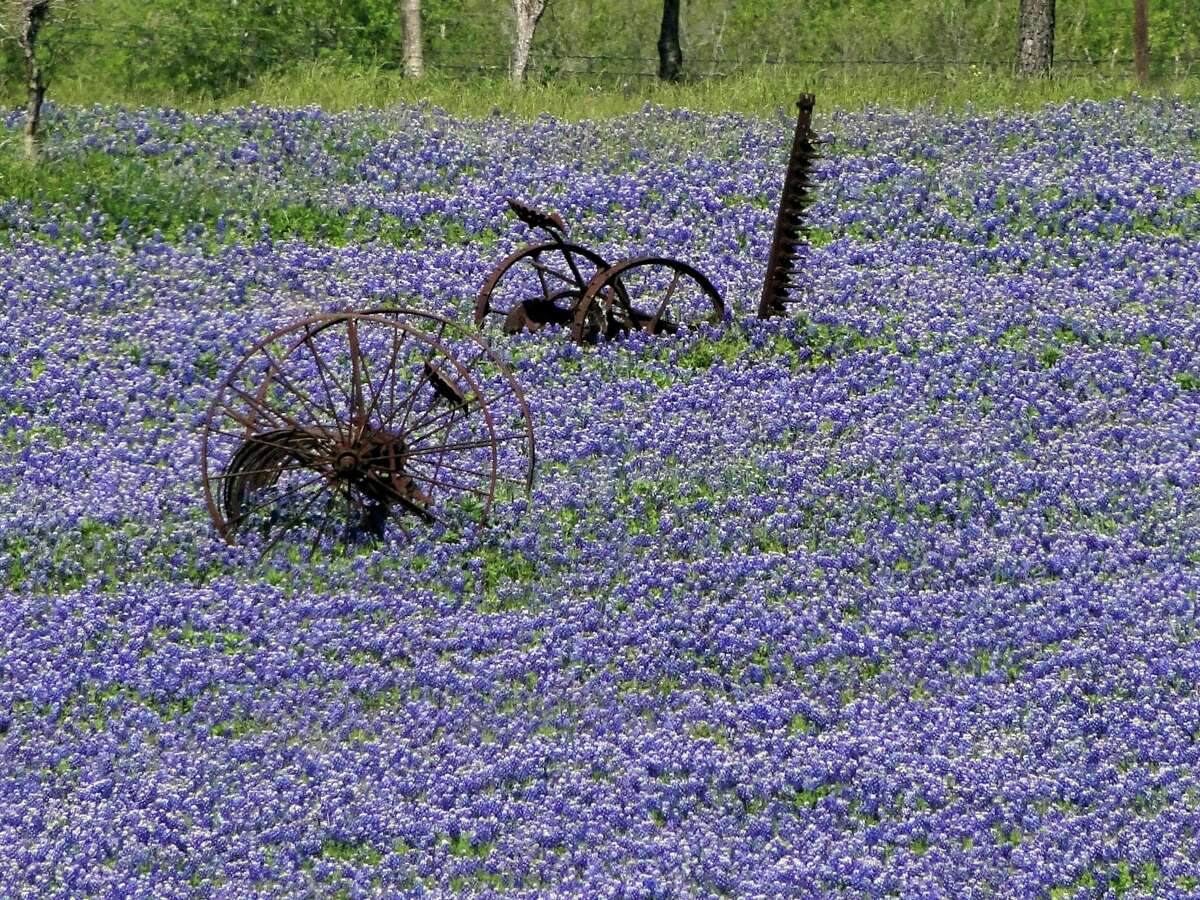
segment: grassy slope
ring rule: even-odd
[[[250,15],[260,0],[243,0],[239,19],[222,0],[91,0],[56,16],[46,33],[52,100],[67,104],[117,103],[201,110],[258,103],[287,106],[315,104],[333,110],[427,99],[455,114],[486,115],[494,107],[523,118],[545,113],[568,119],[616,115],[640,108],[646,101],[672,107],[768,114],[790,104],[798,90],[815,90],[822,108],[919,107],[1033,108],[1071,98],[1107,99],[1131,94],[1129,0],[1057,0],[1056,77],[1028,84],[1011,78],[1007,63],[1016,44],[1016,3],[1011,0],[738,0],[691,0],[684,8],[683,37],[687,85],[669,86],[621,70],[653,71],[659,7],[628,0],[566,0],[551,5],[535,40],[534,83],[517,92],[502,78],[462,74],[454,65],[505,65],[509,27],[492,0],[424,0],[427,58],[434,76],[420,83],[405,80],[395,69],[402,37],[393,2],[358,0],[334,7],[314,0],[278,0],[283,7],[307,10],[312,15],[263,19]],[[1186,0],[1157,0],[1151,6],[1152,92],[1196,96],[1192,59],[1200,54],[1200,21]],[[800,68],[752,67],[765,57],[837,60],[1001,60],[994,69],[955,66],[947,69],[841,63]],[[15,106],[24,98],[14,43],[0,38],[0,105]],[[241,27],[260,27],[275,40],[270,53],[245,44]],[[321,34],[350,29],[312,46],[301,40],[309,24]],[[231,92],[214,72],[229,66],[244,86]],[[592,71],[537,83],[548,67]],[[720,77],[707,74],[714,66],[737,74]]]
[[[781,106],[789,108],[799,90],[815,91],[820,107],[854,109],[875,106],[910,108],[926,106],[960,108],[971,102],[979,109],[1032,108],[1069,99],[1126,97],[1139,90],[1128,76],[1093,72],[1026,81],[978,68],[935,69],[874,72],[851,67],[767,68],[675,86],[647,80],[602,86],[582,80],[562,80],[515,89],[504,79],[476,79],[464,84],[464,80],[436,75],[415,83],[392,71],[366,67],[351,68],[316,62],[260,79],[250,88],[219,98],[160,91],[142,92],[95,84],[80,78],[59,81],[50,96],[58,102],[75,106],[107,101],[130,105],[162,105],[197,111],[258,103],[275,106],[318,105],[330,111],[426,100],[459,115],[484,115],[496,108],[507,114],[529,118],[545,113],[570,120],[618,115],[639,109],[647,102],[706,111],[730,111],[766,115]],[[1140,93],[1196,97],[1200,90],[1197,79],[1162,79]]]

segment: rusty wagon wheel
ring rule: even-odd
[[[507,256],[491,272],[477,295],[475,309],[475,325],[480,328],[491,318],[498,319],[505,334],[513,334],[525,329],[536,332],[546,325],[553,324],[567,327],[573,324],[575,307],[593,276],[610,265],[596,252],[581,245],[553,240],[526,246]]]
[[[531,417],[522,392],[509,369],[478,335],[439,316],[414,310],[378,309],[307,317],[277,330],[252,347],[221,385],[205,419],[200,450],[206,504],[218,533],[229,542],[258,546],[265,554],[288,534],[311,556],[321,547],[384,537],[391,526],[406,534],[412,520],[428,523],[468,516],[486,520],[497,497],[527,494],[532,484],[535,449]]]
[[[576,305],[571,338],[585,343],[602,309],[606,338],[634,330],[642,330],[652,334],[676,334],[681,327],[692,328],[704,323],[719,324],[727,318],[726,306],[718,290],[704,274],[689,264],[673,258],[656,256],[641,256],[623,260],[595,274]]]

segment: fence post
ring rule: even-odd
[[[1147,0],[1133,0],[1133,35],[1135,76],[1139,85],[1145,86],[1148,82],[1149,74],[1147,4]]]

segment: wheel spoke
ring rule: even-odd
[[[441,518],[416,502],[395,487],[390,480],[386,480],[373,475],[368,475],[367,480],[393,497],[395,502],[406,510],[428,521],[441,522]]]
[[[389,386],[391,407],[394,412],[394,406],[396,375],[395,369],[399,350],[399,336],[404,333],[398,328],[392,328],[392,348],[391,355],[373,395],[371,404],[367,411],[365,418],[368,422],[371,416],[375,414],[379,407],[379,402],[382,396],[385,380]],[[382,422],[382,412],[380,418]]]
[[[408,449],[405,454],[405,458],[424,456],[446,451],[461,451],[475,449],[481,449],[510,440],[528,437],[524,432],[516,432],[494,439],[481,439],[443,444],[422,446]]]
[[[257,419],[250,417],[245,414],[234,409],[226,402],[222,401],[220,406],[227,416],[243,426],[247,429],[247,433],[238,436],[244,438],[248,437],[260,424]]]
[[[271,366],[271,370],[275,373],[279,382],[305,404],[316,419],[320,419],[327,412],[332,415],[333,419],[337,420],[336,410],[331,407],[323,411],[319,409],[314,400],[301,391],[284,375],[282,363],[275,359],[265,346],[260,350],[268,360]]]
[[[493,477],[491,473],[482,470],[472,469],[445,462],[439,462],[440,466],[457,473],[487,479]],[[496,478],[521,485],[526,484],[524,480],[500,473],[495,473]],[[409,459],[414,464],[431,465],[430,461],[424,456],[420,456]]]
[[[432,404],[426,412],[427,417],[415,423],[407,434],[409,439],[405,442],[410,446],[419,445],[431,436],[442,433],[454,423],[454,415],[462,411],[464,407],[452,407],[448,409],[444,409],[432,416],[427,415],[433,412],[436,407]],[[428,428],[419,435],[411,435],[419,428]]]
[[[298,421],[268,406],[260,399],[244,391],[233,384],[229,384],[228,387],[254,407],[277,419],[283,424],[302,432],[303,427]]]
[[[428,426],[465,409],[469,412],[473,407],[484,408],[489,407],[496,401],[510,394],[510,390],[502,389],[484,398],[481,402],[473,403],[469,398],[465,407],[461,406],[443,409],[428,417],[414,422],[408,432],[414,432],[421,428]],[[408,443],[413,444],[419,443],[432,432],[425,432],[417,436],[409,438]],[[426,412],[427,415],[434,412],[435,407],[431,406]]]
[[[550,266],[535,259],[531,259],[530,263],[539,273],[542,277],[544,296],[549,296],[549,291],[544,280],[545,275],[550,275],[557,278],[562,281],[575,287],[582,287],[578,278],[566,274]]]
[[[339,492],[335,490],[331,490],[329,501],[326,505],[326,509],[309,550],[309,560],[311,561],[319,548],[321,540],[323,537],[327,526],[332,517],[332,512],[336,504]]]
[[[433,440],[440,442],[442,447],[449,436],[449,432],[452,427],[455,420],[451,417],[441,426],[435,430]],[[440,473],[440,466],[445,454],[437,455],[433,471],[435,479]]]
[[[488,492],[478,488],[462,485],[452,482],[440,480],[435,476],[424,475],[418,472],[409,471],[405,473],[411,478],[422,481],[436,487],[443,487],[452,490],[469,492],[485,498],[488,496]]]
[[[452,404],[449,408],[443,409],[437,408],[436,400],[426,410],[424,414],[425,418],[420,418],[409,427],[406,419],[402,424],[401,433],[408,431],[414,431],[448,416],[452,416],[458,412],[469,413],[473,406],[471,398],[464,392],[464,402],[460,404]],[[480,406],[487,406],[511,392],[505,390],[501,390],[496,393],[484,399]],[[487,354],[487,350],[480,350],[474,358],[467,363],[462,365],[462,369],[470,372],[472,366]],[[426,375],[430,374],[427,367],[431,364],[427,363]],[[468,380],[474,381],[468,373]]]
[[[243,442],[248,441],[280,449],[294,454],[296,448],[292,445],[267,438],[257,434],[248,434],[231,432],[216,428],[210,427],[208,430],[210,435],[215,434],[231,437]]]
[[[318,368],[318,373],[333,411],[334,419],[338,426],[339,434],[343,440],[348,440],[349,436],[342,428],[341,423],[333,403],[333,393],[329,386],[329,379],[332,379],[349,405],[351,401],[345,390],[329,370],[327,378],[327,367],[312,341],[313,334],[306,329],[306,334],[303,342],[308,348]]]
[[[344,493],[345,505],[345,515],[343,521],[342,533],[343,535],[342,539],[344,543],[349,543],[353,535],[352,529],[354,520],[356,513],[356,506],[359,510],[364,506],[360,501],[355,491],[348,486]]]
[[[319,483],[325,481],[325,476],[319,473],[316,477],[293,487],[276,496],[252,505],[237,515],[230,525],[236,528],[251,512],[272,505],[278,505],[283,498],[288,497]]]
[[[315,461],[311,463],[302,463],[254,469],[240,469],[234,472],[215,473],[212,478],[217,480],[230,479],[256,474],[280,473],[286,471],[294,471],[304,469],[311,469],[320,464]]]
[[[404,536],[406,540],[412,540],[412,533],[404,526],[402,516],[394,511],[390,505],[388,508],[388,518],[401,532]],[[434,517],[437,522],[441,520]]]
[[[398,433],[405,434],[407,423],[421,386],[428,381],[432,369],[428,364],[432,356],[430,356],[422,367],[421,374],[408,395],[404,401],[404,415]],[[395,423],[396,411],[394,407],[387,423],[389,430]]]
[[[279,529],[276,535],[263,550],[261,555],[265,557],[268,552],[294,527],[302,522],[315,501],[325,493],[325,489],[323,488],[312,495],[304,505],[298,514],[290,518],[286,524]]]
[[[667,309],[671,297],[680,279],[682,273],[676,269],[669,286],[652,319],[647,323],[646,330],[652,334],[654,333],[658,323]]]
[[[363,390],[363,366],[361,349],[358,338],[357,322],[355,317],[347,318],[347,343],[350,351],[351,373],[351,400],[350,417],[351,435],[356,441],[365,430]]]

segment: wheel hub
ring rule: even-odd
[[[370,475],[387,477],[400,474],[404,471],[404,458],[407,447],[398,436],[382,431],[370,431],[353,441],[336,443],[327,458],[334,477],[343,480],[359,480]]]
[[[361,474],[362,459],[357,447],[342,447],[336,451],[333,461],[333,468],[336,475],[342,478],[353,478]]]

